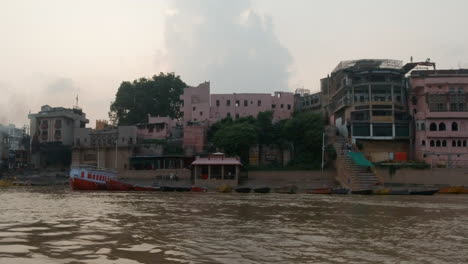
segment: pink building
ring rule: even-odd
[[[204,137],[206,128],[210,125],[227,117],[234,119],[251,116],[256,117],[260,112],[273,111],[273,117],[274,121],[290,118],[294,110],[294,94],[290,92],[276,92],[272,95],[268,93],[210,94],[210,82],[205,82],[195,87],[189,87],[184,89],[184,94],[180,97],[183,102],[183,108],[182,106],[184,125],[184,147],[193,150],[193,152],[202,152],[204,145]]]
[[[206,121],[210,124],[214,123],[229,116],[234,119],[250,116],[256,117],[260,112],[273,111],[275,121],[290,118],[294,110],[294,94],[290,92],[276,92],[272,95],[268,93],[210,94],[210,82],[205,82],[196,87],[191,87],[184,89],[184,94],[180,96],[184,103],[183,108],[184,118],[184,122],[195,122]]]
[[[158,117],[160,116],[155,117],[149,116],[147,124],[137,124],[137,132],[138,138],[145,140],[146,139],[167,139],[171,137],[175,128],[177,124],[176,120],[174,120],[169,117]]]
[[[468,70],[427,70],[425,71],[413,71],[410,76],[411,92],[409,100],[410,109],[415,121],[415,135],[414,144],[415,158],[436,166],[459,167],[468,165],[468,111],[467,107],[468,95]]]

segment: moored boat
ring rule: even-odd
[[[343,188],[336,188],[332,189],[332,194],[341,194],[339,195],[349,194],[349,189]]]
[[[106,181],[106,189],[112,191],[130,191],[134,189],[133,186],[133,185],[119,181],[115,179],[110,179]]]
[[[298,187],[296,185],[290,184],[291,185],[287,185],[280,187],[274,189],[274,192],[278,193],[291,194],[296,194],[298,190]]]
[[[387,188],[383,188],[385,189],[381,189],[373,190],[373,194],[378,195],[389,195],[391,192],[391,190]]]
[[[255,188],[252,190],[256,193],[270,193],[271,189],[272,188],[266,187],[257,187],[259,188]]]
[[[160,187],[146,186],[135,185],[133,188],[133,190],[138,191],[148,191],[146,192],[155,191],[159,191],[161,190]]]
[[[428,190],[410,190],[409,193],[411,195],[433,195],[439,191],[438,189],[430,189]]]
[[[396,190],[392,189],[389,194],[390,195],[409,195],[409,190],[407,189],[398,189]]]
[[[205,187],[201,187],[193,186],[191,188],[191,192],[207,192],[208,190],[209,189]]]
[[[182,187],[178,186],[180,187],[174,187],[176,192],[189,192],[191,191],[191,187]]]
[[[227,193],[232,192],[232,187],[228,185],[224,184],[225,185],[218,186],[217,189],[218,192]]]
[[[364,195],[370,195],[374,192],[370,189],[366,189],[362,190],[353,190],[352,189],[351,194]]]
[[[106,182],[110,180],[118,180],[115,172],[110,170],[100,169],[95,168],[88,166],[82,166],[80,167],[75,167],[71,168],[70,173],[69,183],[72,190],[107,190]]]
[[[447,187],[439,189],[438,193],[441,194],[460,194],[464,192],[464,186],[455,186],[451,187]]]
[[[332,194],[332,189],[330,188],[314,188],[316,189],[312,189],[308,191],[307,192],[307,193],[312,194]]]
[[[463,192],[462,190],[461,194],[468,194],[468,187],[464,187]]]
[[[176,191],[175,187],[169,186],[160,186],[160,190],[163,192],[174,192]]]
[[[14,182],[10,180],[6,180],[2,179],[0,181],[0,187],[6,187],[13,186],[14,184]]]
[[[251,192],[251,188],[247,187],[239,187],[235,189],[236,192],[241,193],[249,193]]]

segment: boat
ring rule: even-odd
[[[466,187],[464,187],[463,192],[462,190],[461,194],[468,194],[468,188]]]
[[[175,187],[167,186],[160,186],[160,190],[163,192],[174,192],[176,191]]]
[[[279,187],[274,189],[274,192],[278,193],[291,194],[296,194],[298,190],[298,187],[296,185],[290,184],[291,185],[282,186],[284,187]]]
[[[252,189],[248,187],[239,187],[235,189],[236,192],[241,193],[250,193]]]
[[[200,187],[192,186],[191,188],[191,192],[207,192],[208,190],[208,188],[204,187]]]
[[[174,187],[175,191],[178,192],[189,192],[191,191],[191,187]]]
[[[232,187],[228,185],[224,184],[225,185],[218,186],[217,189],[218,192],[227,193],[232,192]]]
[[[160,187],[146,186],[135,185],[133,188],[133,190],[138,191],[148,191],[146,192],[155,191],[159,191],[161,190]]]
[[[433,195],[439,191],[439,189],[430,189],[428,190],[410,190],[409,193],[411,195]]]
[[[366,195],[370,195],[374,192],[370,189],[366,189],[362,190],[353,190],[352,189],[351,194]]]
[[[72,167],[70,171],[70,176],[69,180],[70,186],[73,190],[107,190],[107,186],[106,182],[112,179],[112,180],[117,181],[117,177],[116,172],[109,170],[103,169],[99,169],[94,167],[88,166],[81,166],[77,167]]]
[[[257,187],[259,188],[255,188],[252,190],[256,193],[270,193],[271,189],[272,188],[266,187]]]
[[[407,189],[400,189],[394,190],[392,189],[389,194],[390,195],[407,195],[409,194],[409,190]]]
[[[112,191],[129,191],[134,190],[133,185],[119,181],[115,179],[108,179],[106,182],[106,189]]]
[[[332,194],[332,188],[328,188],[327,187],[323,188],[317,188],[307,191],[307,193],[312,194]]]
[[[389,195],[391,192],[391,190],[387,188],[383,188],[385,189],[381,189],[373,190],[373,194],[378,195]]]
[[[2,180],[4,179],[0,180],[0,187],[9,187],[14,185],[14,182],[10,180]]]
[[[332,189],[332,194],[341,194],[339,195],[349,194],[349,189],[343,188],[336,188]]]
[[[439,189],[438,193],[441,194],[460,194],[464,192],[464,186],[455,186],[451,187],[447,187]]]

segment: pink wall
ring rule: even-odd
[[[435,74],[431,71],[426,73],[426,76],[412,75],[410,81],[412,89],[409,101],[410,109],[415,121],[415,155],[417,160],[425,161],[435,166],[447,164],[448,159],[452,160],[454,166],[464,164],[468,165],[468,114],[466,100],[464,93],[468,93],[468,74],[459,74],[455,75],[443,74],[451,71],[444,71],[444,73]],[[456,93],[465,97],[464,102],[466,111],[458,112],[451,111],[449,99],[439,102],[447,105],[447,111],[443,112],[431,112],[427,103],[428,95],[433,94],[442,95],[446,95],[450,94],[450,88],[455,88]],[[431,124],[437,125],[437,131],[430,131]],[[452,123],[457,123],[457,129],[452,130]],[[445,130],[441,131],[439,125],[445,124]]]

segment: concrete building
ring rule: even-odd
[[[234,187],[238,186],[240,169],[242,165],[239,158],[231,158],[227,157],[222,153],[215,153],[205,157],[197,157],[192,164],[192,168],[194,175],[194,184],[197,186],[201,186],[210,188],[214,188],[225,184]]]
[[[129,169],[129,159],[133,154],[135,146],[137,143],[137,130],[135,126],[119,126],[121,127],[101,130],[93,130],[89,128],[74,128],[74,140],[72,158],[72,166],[84,165],[97,166],[101,168],[117,169],[119,171]]]
[[[74,142],[74,128],[84,128],[89,121],[82,109],[75,107],[76,108],[53,107],[46,105],[41,107],[41,111],[34,114],[29,114],[31,137],[31,149],[32,153],[31,160],[32,165],[37,168],[50,167],[68,167],[71,162],[71,148]]]
[[[306,93],[298,93],[296,90],[295,97],[295,106],[294,108],[296,112],[305,111],[318,112],[322,112],[322,105],[321,92],[313,93],[314,94]]]
[[[176,120],[172,119],[169,117],[158,117],[160,116],[155,117],[149,116],[148,119],[148,123],[144,124],[136,124],[137,130],[137,135],[139,139],[144,140],[149,140],[153,139],[162,140],[173,138],[178,138],[182,136],[181,131],[180,133],[181,127]]]
[[[415,123],[415,130],[414,153],[417,160],[424,161],[434,166],[461,167],[468,167],[468,69],[461,69],[459,70],[437,70],[415,71],[411,72],[410,79],[411,90],[410,99],[410,107]]]
[[[14,124],[9,124],[11,125],[5,126],[0,125],[0,132],[3,136],[2,135],[0,150],[3,154],[0,154],[4,159],[3,165],[9,169],[22,168],[28,166],[29,162],[30,138],[26,126],[22,129],[16,128]]]
[[[235,119],[251,116],[256,117],[260,112],[273,111],[273,121],[290,118],[294,110],[294,94],[290,92],[276,92],[272,95],[268,93],[210,94],[210,83],[206,82],[194,87],[189,87],[184,89],[184,94],[180,97],[183,102],[184,140],[184,147],[195,153],[202,152],[205,144],[204,137],[206,129],[209,125],[228,117]]]
[[[395,153],[401,152],[408,153],[411,133],[410,131],[411,117],[408,112],[407,100],[408,90],[405,74],[420,63],[411,63],[404,65],[402,61],[395,60],[363,59],[364,60],[341,61],[328,77],[321,80],[322,94],[323,103],[331,123],[337,127],[342,135],[348,137],[355,143],[364,147],[364,152],[374,161],[390,160]]]

